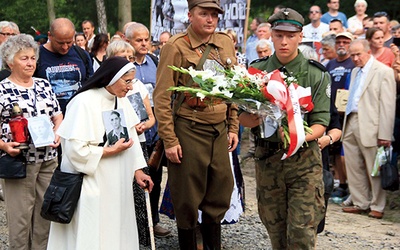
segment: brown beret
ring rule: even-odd
[[[217,9],[219,13],[223,14],[224,12],[220,5],[220,1],[218,0],[188,0],[188,6],[190,11],[193,7],[198,6],[204,8],[212,8]]]
[[[278,12],[269,17],[268,21],[271,25],[272,30],[278,30],[294,32],[298,32],[302,31],[302,28],[304,24],[304,18],[296,11],[290,8],[283,8]]]

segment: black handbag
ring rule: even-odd
[[[25,178],[26,176],[26,159],[25,157],[22,153],[14,157],[8,154],[3,155],[0,159],[0,178],[7,179],[18,179]]]
[[[380,171],[381,183],[382,189],[386,190],[393,191],[399,190],[399,175],[398,168],[396,165],[392,165],[388,156],[386,152],[386,156],[387,160],[386,163],[381,166]]]
[[[62,173],[58,166],[55,171],[50,182],[49,186],[46,191],[44,195],[44,199],[43,204],[41,210],[41,215],[44,219],[60,223],[67,224],[71,221],[79,199],[81,191],[83,178],[83,173],[76,174],[63,172]]]

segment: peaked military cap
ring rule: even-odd
[[[278,12],[269,17],[268,22],[270,23],[273,30],[278,30],[294,32],[298,32],[302,31],[302,28],[304,24],[304,18],[296,11],[290,8],[283,8]]]
[[[212,8],[217,9],[219,13],[223,14],[224,12],[220,5],[220,0],[188,0],[188,6],[190,11],[193,7],[198,6],[204,8]]]

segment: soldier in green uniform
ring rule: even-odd
[[[275,52],[269,59],[258,61],[251,66],[270,72],[276,69],[282,69],[294,76],[303,73],[297,79],[300,86],[311,87],[312,99],[315,106],[311,112],[303,116],[314,133],[306,135],[307,144],[301,148],[291,157],[281,160],[284,150],[279,127],[270,138],[261,138],[260,133],[256,134],[257,145],[255,154],[256,170],[257,194],[259,215],[269,234],[274,249],[315,249],[317,225],[323,217],[324,211],[323,184],[321,154],[316,139],[322,136],[330,119],[330,78],[319,63],[305,59],[298,49],[298,45],[302,40],[302,27],[304,23],[303,17],[293,9],[283,8],[277,13],[271,16],[268,21],[272,27],[272,36]],[[261,120],[258,116],[243,112],[239,116],[240,123],[247,127],[256,127],[260,124]]]
[[[172,65],[185,68],[196,67],[207,47],[211,45],[211,50],[202,68],[215,70],[215,67],[226,68],[236,64],[235,51],[230,37],[224,33],[215,32],[218,21],[218,15],[223,12],[218,0],[188,0],[189,11],[188,16],[191,23],[186,32],[173,36],[164,46],[161,51],[157,74],[156,86],[153,95],[156,116],[159,124],[158,132],[164,143],[166,156],[168,160],[168,178],[178,230],[179,244],[181,249],[196,249],[196,240],[195,229],[198,218],[198,209],[202,210],[202,222],[201,227],[204,249],[221,249],[221,228],[220,223],[230,204],[230,199],[233,188],[233,180],[228,153],[236,148],[238,141],[238,125],[237,108],[233,105],[229,106],[217,100],[203,100],[186,94],[178,94],[171,108],[173,93],[166,90],[172,86],[185,86],[191,83],[190,76],[172,70],[167,66]]]

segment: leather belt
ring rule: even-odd
[[[257,140],[257,146],[258,146],[269,149],[270,150],[278,150],[283,149],[283,143],[281,142],[273,142],[262,139],[258,139],[260,140]]]
[[[185,97],[184,101],[187,105],[193,109],[205,109],[206,107],[215,105],[223,103],[221,99],[211,98],[206,97],[202,99],[201,98],[192,96],[190,93],[185,93]]]

